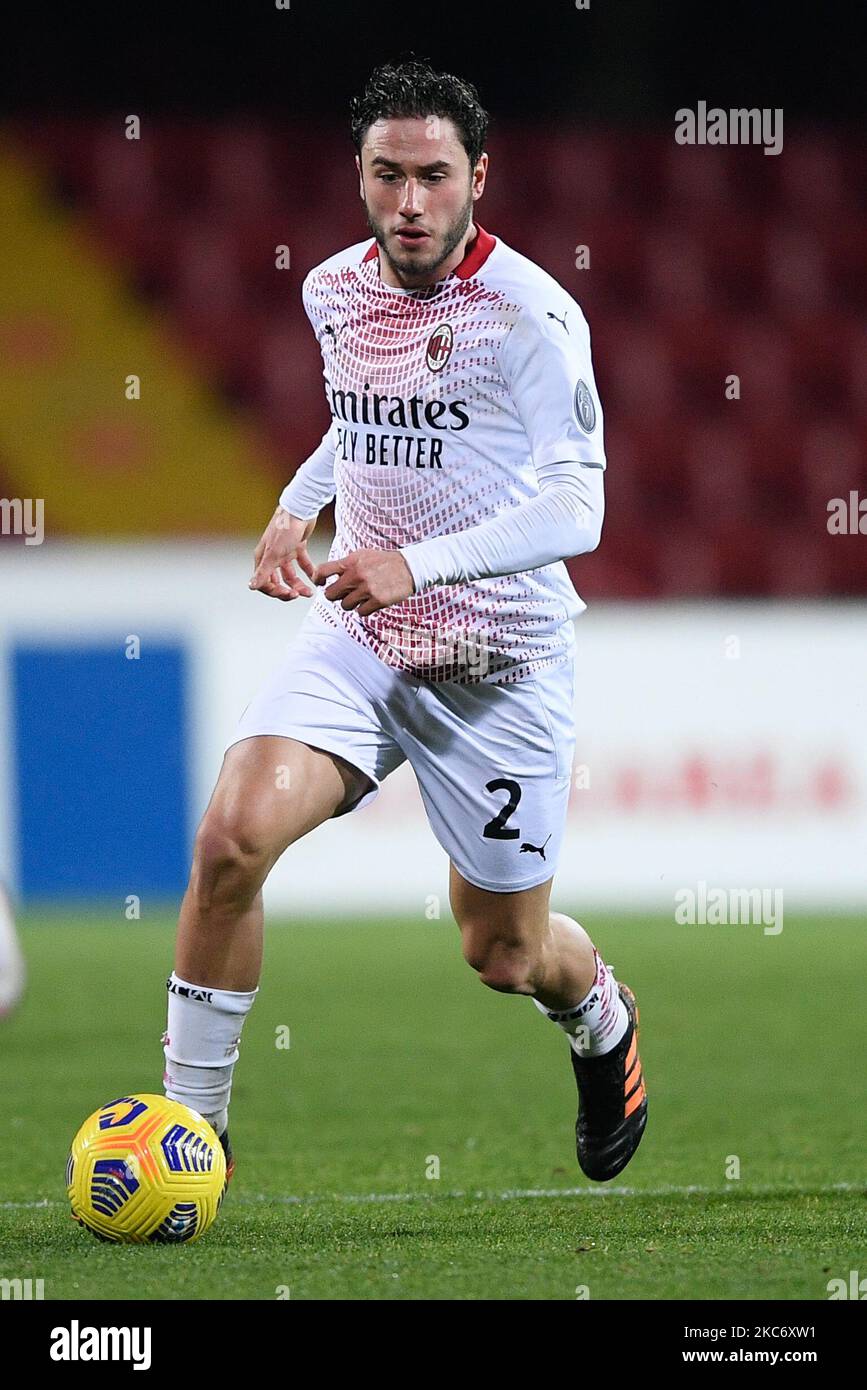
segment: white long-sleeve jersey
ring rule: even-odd
[[[313,616],[345,630],[389,664],[432,680],[512,682],[571,659],[573,618],[585,608],[573,587],[562,559],[595,548],[602,522],[603,422],[592,367],[588,327],[578,305],[548,273],[477,226],[477,236],[457,270],[430,287],[406,291],[382,284],[376,242],[359,243],[322,263],[306,277],[303,303],[321,345],[326,394],[333,421],[321,444],[283,492],[280,505],[298,517],[310,518],[336,495],[336,533],[329,560],[361,548],[400,549],[414,577],[416,593],[365,618],[318,594]]]

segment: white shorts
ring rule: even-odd
[[[247,707],[228,746],[260,734],[289,737],[335,754],[365,774],[374,785],[337,815],[363,808],[377,795],[381,782],[407,759],[414,770],[430,826],[459,873],[473,885],[495,892],[515,892],[547,881],[556,870],[566,818],[574,747],[574,660],[513,684],[430,682],[391,667],[340,630],[309,614],[284,660]]]

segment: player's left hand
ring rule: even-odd
[[[414,592],[414,581],[406,561],[400,552],[363,549],[351,552],[347,556],[317,566],[313,576],[314,585],[323,585],[329,576],[339,576],[324,589],[325,597],[332,601],[340,600],[344,610],[357,609],[359,616],[366,616],[408,597]]]

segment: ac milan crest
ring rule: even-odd
[[[440,371],[445,365],[451,354],[454,341],[454,333],[450,324],[442,323],[434,330],[428,342],[426,356],[427,364],[431,371]]]

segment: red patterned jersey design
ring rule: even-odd
[[[363,242],[328,259],[305,278],[304,307],[320,342],[334,453],[336,532],[329,560],[363,548],[389,549],[471,528],[539,494],[535,463],[572,458],[603,465],[601,413],[590,358],[589,333],[580,308],[555,279],[481,228],[462,264],[443,280],[419,290],[397,290],[381,282],[376,243]],[[388,664],[429,680],[515,682],[570,660],[573,641],[571,620],[584,608],[561,561],[530,572],[433,587],[363,618],[318,594],[312,609],[317,617],[346,631]],[[595,403],[595,421],[587,434],[588,410],[577,414],[574,402],[579,382]]]

